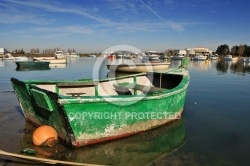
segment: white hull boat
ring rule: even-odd
[[[107,68],[111,71],[121,72],[136,73],[146,72],[153,71],[158,71],[167,70],[169,67],[170,63],[138,63],[136,64],[113,64],[107,65]]]
[[[198,55],[194,57],[193,60],[204,61],[207,59],[207,56],[202,55]]]

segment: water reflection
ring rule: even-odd
[[[195,60],[197,61],[189,60],[189,64],[188,68],[190,69],[203,70],[207,70],[211,68],[211,64],[215,63],[213,62],[215,61],[199,61]]]
[[[47,68],[41,67],[27,67],[29,68],[25,67],[24,68],[22,67],[17,67],[16,70],[19,71],[28,71],[41,70],[41,71],[44,70],[50,70],[50,69],[48,66]]]
[[[216,67],[216,70],[222,73],[226,73],[229,71],[231,71],[233,73],[242,74],[246,73],[250,73],[250,66],[249,62],[244,62],[240,60],[236,61],[215,60],[205,61],[195,61],[189,60],[189,64],[188,68],[191,69],[200,70],[205,71],[210,69],[214,67]],[[121,59],[117,59],[119,60],[109,60],[108,64],[112,63],[114,64],[125,63],[129,64],[132,63],[139,63],[136,59],[134,60],[127,59],[123,60]],[[179,67],[181,63],[181,60],[170,60],[170,67],[173,68]],[[109,78],[111,74],[113,76],[117,75],[119,75],[121,74],[113,73],[108,73]],[[164,62],[161,60],[157,61],[160,62]]]
[[[217,71],[220,71],[222,73],[228,73],[226,72],[231,71],[233,73],[242,74],[246,73],[250,73],[250,69],[249,62],[244,62],[240,60],[238,61],[226,61],[220,60],[219,62],[218,60],[216,67]]]
[[[115,164],[120,165],[143,165],[148,164],[165,155],[167,155],[173,151],[179,148],[184,144],[185,140],[186,132],[185,134],[184,119],[180,119],[176,121],[164,126],[145,132],[129,137],[122,139],[118,140],[75,149],[68,148],[63,145],[59,143],[57,146],[52,148],[48,147],[36,147],[32,144],[31,139],[32,133],[35,129],[33,125],[26,123],[20,147],[20,151],[24,148],[29,148],[33,149],[37,151],[36,157],[40,157],[59,160],[86,163],[111,165]]]
[[[52,68],[66,68],[67,65],[65,64],[49,64],[49,67]]]
[[[4,61],[2,60],[0,60],[0,67],[4,67]]]

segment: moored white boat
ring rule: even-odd
[[[193,60],[205,61],[207,58],[207,56],[201,55],[195,55],[197,56],[193,57]]]
[[[15,61],[28,61],[28,57],[24,56],[18,56],[20,57],[15,57]]]
[[[171,60],[181,60],[186,56],[179,54],[178,55],[172,56],[171,55]]]
[[[73,52],[74,53],[72,53],[67,57],[74,58],[78,58],[79,56],[79,55]]]
[[[107,68],[111,71],[121,72],[138,73],[145,72],[156,71],[160,71],[167,70],[169,67],[170,63],[162,62],[164,63],[160,63],[156,62],[158,63],[145,63],[129,64],[113,64],[107,65]]]
[[[232,55],[226,55],[224,58],[224,60],[231,61],[233,59]]]
[[[55,57],[33,57],[34,62],[35,61],[37,60],[50,59],[55,59]]]
[[[148,51],[150,52],[145,52],[144,54],[144,52],[140,54],[142,55],[138,56],[144,61],[145,60],[159,60],[159,56],[156,51]]]
[[[148,59],[151,60],[158,60],[159,58],[159,56],[157,52],[155,51],[149,51],[148,54]]]
[[[7,53],[3,55],[2,58],[4,60],[15,60],[15,57],[11,56],[13,55],[9,53]]]
[[[217,60],[219,58],[217,56],[213,56],[213,55],[208,58],[211,60]]]
[[[66,58],[66,55],[63,54],[63,51],[56,51],[54,54],[57,59],[62,59]]]
[[[66,58],[62,59],[55,59],[57,58],[52,59],[48,58],[49,59],[45,58],[42,58],[44,59],[38,59],[38,61],[46,62],[50,62],[50,64],[66,64],[67,63],[67,59]]]

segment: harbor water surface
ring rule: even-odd
[[[46,70],[16,70],[16,66],[15,61],[0,61],[0,131],[1,135],[0,140],[0,149],[8,152],[20,154],[21,150],[28,147],[36,150],[36,157],[84,163],[114,165],[162,165],[193,165],[227,165],[231,166],[244,165],[249,165],[250,160],[250,68],[247,63],[216,60],[207,63],[204,61],[190,61],[188,68],[191,80],[188,88],[183,117],[172,124],[130,137],[100,144],[74,149],[64,146],[60,141],[54,148],[44,147],[37,147],[33,146],[31,138],[32,134],[36,127],[26,121],[23,115],[15,94],[11,85],[10,78],[14,77],[21,80],[26,79],[61,79],[66,80],[71,79],[75,80],[85,78],[104,78],[110,74],[105,65],[110,62],[101,58],[86,58],[85,57],[68,59],[67,65],[54,65]],[[0,165],[37,165],[38,163],[6,156],[0,155]],[[179,67],[180,61],[171,61],[171,67]]]

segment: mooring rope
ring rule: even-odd
[[[162,72],[160,75],[160,87],[161,89],[162,79]]]
[[[63,161],[50,159],[46,159],[37,157],[29,156],[19,154],[11,153],[0,150],[0,154],[8,156],[15,157],[19,158],[24,159],[35,161],[42,162],[42,163],[55,164],[73,165],[86,166],[102,166],[104,165],[91,164],[83,163],[73,162]]]

